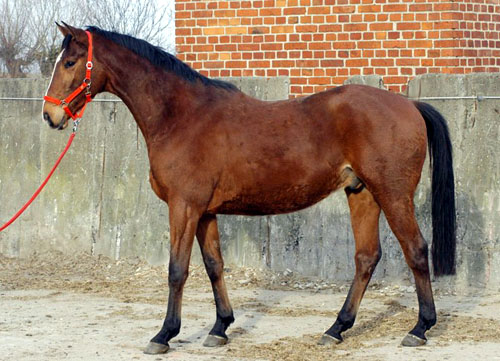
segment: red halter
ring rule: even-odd
[[[82,84],[66,98],[62,100],[58,99],[48,96],[44,96],[45,101],[53,103],[57,105],[61,105],[66,113],[74,120],[82,117],[86,107],[88,103],[92,101],[90,89],[91,85],[91,71],[93,67],[92,56],[92,36],[89,31],[85,31],[88,37],[88,56],[86,66],[86,74]],[[86,101],[80,113],[73,114],[69,108],[69,104],[84,90],[85,90]]]

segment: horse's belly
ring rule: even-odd
[[[261,215],[285,213],[297,211],[308,207],[325,198],[335,190],[346,186],[355,177],[350,166],[337,152],[327,151],[327,147],[300,145],[280,156],[272,157],[247,155],[250,161],[241,161],[233,166],[229,167],[222,173],[207,211],[215,213],[249,215]]]
[[[267,184],[252,184],[252,187],[239,188],[228,189],[224,190],[220,188],[215,191],[209,210],[214,213],[250,215],[264,215],[294,212],[308,207],[320,201],[337,189],[351,185],[356,177],[350,168],[338,172],[334,172],[324,173],[315,177],[310,178],[308,182],[274,184],[272,187]]]
[[[254,215],[263,215],[285,213],[297,211],[308,207],[318,202],[328,196],[334,189],[325,189],[321,192],[308,190],[306,186],[295,186],[297,187],[285,188],[269,193],[253,194],[240,194],[230,199],[224,201],[214,210],[216,213],[227,214]]]

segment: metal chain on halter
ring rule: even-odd
[[[81,118],[78,118],[73,120],[73,127],[72,132],[75,133],[79,130],[78,129],[80,122]]]

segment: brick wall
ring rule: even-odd
[[[290,76],[290,96],[309,94],[343,83],[351,75],[381,74],[388,89],[399,92],[404,91],[406,82],[415,75],[426,73],[500,72],[500,0],[456,0],[452,1],[426,0],[254,0],[223,1],[203,0],[176,0],[176,44],[179,58],[204,74],[213,77],[236,76],[261,76],[265,77]]]

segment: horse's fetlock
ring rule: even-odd
[[[338,316],[337,321],[340,325],[341,327],[341,331],[344,331],[352,327],[355,321],[355,316],[348,312],[343,312],[341,311]]]
[[[232,310],[231,313],[229,315],[225,316],[221,316],[220,318],[223,324],[227,326],[226,327],[233,323],[235,320]]]
[[[427,330],[434,326],[436,324],[437,320],[436,314],[435,313],[430,315],[421,316],[423,320]]]
[[[170,339],[176,336],[180,333],[181,323],[182,322],[178,319],[176,319],[167,324],[165,330]]]

